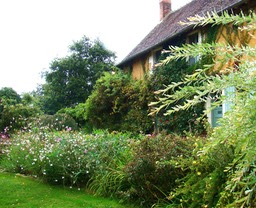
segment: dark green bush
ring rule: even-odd
[[[133,159],[127,166],[125,171],[128,176],[128,179],[131,185],[129,191],[131,199],[137,201],[145,207],[150,206],[160,200],[164,200],[170,191],[175,189],[178,185],[177,180],[183,178],[187,174],[187,170],[181,168],[178,163],[179,158],[186,159],[191,157],[194,148],[195,138],[187,138],[174,135],[160,134],[156,136],[149,136],[142,140],[139,144],[135,146],[135,154]]]
[[[141,132],[139,131],[147,132],[152,130],[152,120],[147,116],[148,112],[148,102],[150,94],[148,90],[147,85],[144,81],[138,81],[132,80],[130,76],[117,71],[115,74],[107,73],[97,81],[96,85],[93,92],[89,97],[86,102],[86,110],[85,117],[87,124],[93,128],[106,129],[118,131],[130,131],[136,133]]]
[[[4,87],[0,89],[0,106],[2,101],[3,102],[4,101],[10,105],[16,104],[21,102],[21,98],[19,94],[14,90],[12,88],[6,87]]]

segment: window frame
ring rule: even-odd
[[[202,31],[198,30],[194,31],[193,32],[188,34],[186,39],[186,43],[189,44],[194,44],[192,43],[201,44],[202,42],[204,37],[202,33]],[[186,62],[187,60],[188,65],[190,65],[190,66],[195,64],[199,61],[201,57],[199,53],[196,57],[187,57]],[[192,42],[190,38],[196,35],[197,33],[197,40],[196,42],[192,40]]]

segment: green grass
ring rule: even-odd
[[[106,198],[96,197],[86,194],[85,191],[81,191],[73,189],[51,186],[41,182],[41,181],[19,175],[4,173],[0,173],[0,207],[7,208],[11,207],[20,208],[73,208],[81,208],[79,207],[88,208],[131,208],[132,206],[121,205],[117,202]]]

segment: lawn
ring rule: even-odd
[[[20,208],[41,208],[39,207],[48,208],[77,208],[81,207],[86,208],[130,208],[133,206],[128,206],[122,205],[115,201],[109,199],[98,197],[92,196],[85,193],[85,191],[74,189],[65,188],[53,186],[48,185],[32,178],[19,175],[4,173],[0,173],[0,207],[7,208],[11,207]]]

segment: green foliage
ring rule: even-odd
[[[39,107],[36,102],[34,97],[28,93],[22,95],[22,97],[16,92],[11,88],[9,88],[5,87],[0,90],[0,132],[4,131],[4,129],[8,128],[8,130],[12,131],[19,130],[26,127],[30,118],[37,116],[42,113]]]
[[[220,144],[212,149],[208,154],[204,156],[198,153],[204,151],[204,149],[210,145],[211,141],[208,140],[206,144],[196,143],[197,147],[194,152],[193,157],[188,160],[184,161],[180,160],[180,165],[184,168],[188,170],[188,174],[181,180],[180,186],[170,192],[168,199],[173,203],[167,207],[205,207],[203,206],[211,207],[215,207],[216,203],[219,199],[221,190],[224,190],[225,185],[224,185],[227,179],[226,173],[224,171],[226,166],[233,160],[234,154],[232,147],[226,145]]]
[[[188,135],[183,137],[174,135],[162,134],[155,136],[148,136],[143,139],[134,139],[128,134],[120,133],[96,132],[86,135],[73,131],[52,132],[43,127],[39,128],[32,125],[27,132],[22,132],[13,137],[12,144],[4,146],[1,164],[6,170],[39,176],[52,183],[81,187],[86,185],[97,194],[108,196],[117,196],[124,200],[128,199],[139,202],[141,206],[148,207],[157,202],[154,206],[161,207],[164,203],[164,207],[256,207],[255,165],[256,161],[255,153],[256,145],[255,139],[256,113],[255,109],[256,101],[256,71],[256,49],[248,44],[235,45],[229,41],[225,43],[203,43],[199,45],[184,45],[180,47],[170,47],[171,54],[163,61],[176,68],[174,61],[199,54],[203,57],[210,57],[215,56],[217,50],[219,56],[214,59],[214,63],[204,65],[181,79],[177,76],[166,80],[163,74],[173,67],[160,68],[157,79],[172,83],[164,89],[157,92],[161,96],[157,102],[151,104],[153,113],[165,111],[166,115],[172,116],[184,110],[190,110],[205,102],[209,96],[219,94],[218,102],[214,103],[213,107],[223,102],[233,103],[232,109],[226,113],[219,126],[208,133],[207,138],[198,138]],[[99,79],[92,94],[85,104],[85,118],[91,126],[100,128],[133,130],[135,132],[146,128],[150,122],[148,117],[142,117],[147,110],[147,102],[151,99],[148,84],[143,81],[133,81],[125,75],[117,71],[115,75],[107,73]],[[209,16],[205,19],[198,16],[191,19],[198,25],[212,24],[215,20],[217,24],[229,23],[227,27],[236,25],[238,31],[248,32],[253,38],[256,23],[255,14],[251,13],[247,16],[242,14],[233,16],[225,13],[224,17],[216,15]],[[65,109],[65,111],[79,118],[84,114],[84,104],[75,110]],[[234,62],[218,73],[212,73],[215,66],[232,61]],[[228,96],[220,92],[231,86],[236,88],[235,94]],[[178,76],[184,72],[177,68]]]
[[[134,157],[127,167],[125,171],[128,176],[128,179],[131,185],[128,191],[131,199],[139,201],[140,204],[146,207],[151,207],[151,205],[166,198],[170,190],[174,190],[178,185],[177,180],[181,179],[187,174],[187,170],[178,165],[178,161],[182,159],[187,161],[192,155],[196,138],[190,137],[187,138],[174,135],[158,134],[160,135],[145,137],[139,144],[134,147]]]
[[[1,132],[7,127],[10,125],[10,118],[12,118],[12,115],[7,116],[6,113],[6,107],[8,107],[12,105],[16,105],[16,104],[20,103],[21,99],[18,93],[14,90],[11,88],[5,87],[0,89],[0,132]],[[9,118],[9,119],[7,118],[8,116]]]
[[[56,113],[58,114],[62,114],[62,113],[66,114],[70,116],[78,123],[79,127],[81,127],[85,126],[85,120],[84,116],[86,111],[86,104],[84,103],[79,103],[79,104],[72,108],[63,108]]]
[[[191,132],[199,134],[205,131],[203,123],[203,120],[199,120],[198,118],[201,117],[204,109],[204,104],[200,104],[196,106],[185,112],[178,112],[171,115],[164,115],[163,110],[159,112],[155,117],[155,123],[158,131],[165,130],[171,133],[184,134],[184,132]],[[201,63],[195,64],[197,65],[188,66],[185,60],[171,61],[164,65],[160,65],[155,69],[153,74],[150,78],[149,88],[153,91],[157,91],[163,88],[163,86],[167,86],[169,83],[180,82],[185,75],[193,73],[195,67]],[[168,105],[168,108],[163,109],[165,110],[168,109],[183,101],[178,101],[172,105]]]
[[[180,57],[176,54],[175,58],[170,61],[168,54],[168,50],[164,50],[164,52],[159,60],[160,63],[164,60],[165,64],[160,64],[153,70],[153,73],[150,77],[149,88],[154,92],[160,90],[171,83],[176,83],[181,82],[186,75],[190,75],[194,73],[196,69],[203,67],[203,65],[208,64],[212,64],[215,53],[209,54],[200,54],[200,60],[196,63],[192,65],[188,65],[187,58],[192,56],[184,56]],[[173,113],[169,115],[164,114],[165,111],[184,102],[184,99],[180,99],[173,103],[169,103],[165,108],[158,112],[157,116],[155,116],[155,126],[158,131],[164,130],[170,133],[175,133],[184,135],[188,132],[198,134],[202,134],[206,132],[205,123],[205,119],[203,115],[204,107],[205,109],[204,103],[200,103],[192,107],[186,111],[181,111]],[[215,42],[217,35],[219,31],[219,26],[215,26],[207,28],[207,33],[203,42],[206,43],[210,43]],[[180,38],[175,41],[175,47],[171,46],[177,49],[187,42],[185,36]],[[193,54],[194,57],[199,56],[197,52]],[[152,103],[156,100],[151,100]]]
[[[48,130],[55,131],[59,131],[67,129],[77,130],[78,128],[78,126],[76,122],[72,117],[67,114],[56,114],[54,115],[42,115],[37,118],[34,119],[31,124],[32,124],[32,128],[33,126],[37,126],[40,128],[45,128]]]
[[[28,132],[22,132],[12,137],[12,144],[6,147],[3,158],[1,162],[1,167],[7,171],[36,176],[41,178],[50,183],[57,184],[62,184],[66,186],[76,186],[81,187],[86,186],[88,182],[94,184],[92,189],[97,191],[96,180],[98,180],[109,170],[119,169],[118,168],[122,160],[124,164],[130,157],[128,145],[131,135],[115,133],[110,134],[106,132],[97,132],[97,134],[90,134],[86,135],[68,130],[60,132],[50,132],[41,127],[40,131],[38,133],[38,129],[32,129]],[[111,187],[105,187],[108,188],[115,189]]]
[[[240,27],[242,24],[243,28],[241,29],[247,29],[251,30],[251,31],[255,29],[255,22],[256,16],[254,12],[252,11],[248,11],[249,15],[245,15],[243,12],[236,14],[233,13],[231,14],[225,10],[221,15],[215,12],[209,12],[204,16],[197,15],[193,17],[188,18],[189,22],[183,22],[180,24],[187,25],[200,26],[213,25],[211,26],[220,25],[226,25],[231,24]],[[245,23],[249,24],[244,27]]]
[[[221,127],[215,131],[212,137],[218,140],[212,143],[213,148],[217,144],[225,141],[230,148],[232,148],[234,155],[231,162],[226,166],[224,171],[227,175],[227,179],[225,185],[225,189],[222,190],[220,199],[217,204],[217,207],[225,206],[234,207],[256,207],[256,185],[255,165],[256,161],[255,152],[256,147],[255,136],[255,118],[256,114],[255,107],[256,101],[255,96],[253,96],[244,100],[239,100],[233,110],[222,123],[222,127]],[[255,87],[255,78],[254,80],[254,89]],[[223,130],[225,125],[225,132]],[[203,154],[207,154],[207,150],[206,152]]]
[[[2,130],[8,127],[10,131],[21,130],[19,129],[26,128],[27,126],[30,118],[38,116],[41,112],[37,107],[30,106],[22,104],[17,104],[13,105],[5,105],[1,114],[0,123],[0,130]]]
[[[156,107],[153,111],[158,112],[168,106],[174,104],[179,100],[183,101],[181,104],[177,105],[166,111],[167,116],[182,110],[186,110],[198,104],[206,101],[210,95],[219,94],[218,101],[212,106],[214,107],[223,102],[228,102],[233,104],[231,110],[227,113],[221,121],[220,126],[214,129],[212,134],[208,135],[207,142],[200,150],[194,152],[194,165],[183,163],[183,168],[190,170],[176,189],[171,191],[168,199],[172,202],[167,207],[256,207],[255,166],[255,151],[256,147],[255,138],[255,105],[256,103],[255,92],[256,81],[255,76],[256,59],[255,47],[243,42],[239,45],[234,42],[227,41],[226,43],[206,43],[198,45],[184,45],[181,47],[170,47],[170,55],[165,59],[164,63],[174,60],[198,54],[206,55],[213,55],[218,52],[213,64],[204,66],[200,69],[196,70],[193,74],[185,76],[180,82],[172,83],[164,89],[157,92],[162,95],[158,102],[151,104]],[[255,13],[231,15],[225,12],[221,17],[214,13],[212,16],[202,17],[197,16],[190,19],[197,25],[216,24],[228,24],[226,27],[236,26],[238,31],[247,33],[247,36],[254,37],[256,18]],[[235,93],[231,95],[225,95],[220,92],[231,86],[236,89]],[[222,70],[217,73],[211,73],[215,67],[222,66],[231,62],[235,63],[227,66]]]
[[[22,98],[21,102],[26,105],[32,105],[36,104],[36,99],[32,94],[28,93],[24,93],[22,94]]]
[[[173,202],[167,207],[202,207],[206,206],[211,207],[255,207],[256,203],[255,198],[255,182],[256,178],[255,173],[255,129],[255,111],[254,107],[256,102],[255,97],[245,102],[238,102],[236,107],[227,116],[222,122],[222,125],[215,130],[208,140],[208,143],[202,148],[200,152],[195,152],[195,161],[193,166],[186,165],[192,171],[183,179],[184,183],[174,191],[170,193],[169,199]]]
[[[1,101],[5,100],[5,102],[7,102],[9,104],[16,104],[21,102],[21,99],[19,94],[14,90],[12,88],[4,87],[5,88],[1,88],[0,91],[0,101],[3,100]]]
[[[132,135],[125,133],[120,133],[114,132],[111,134],[105,134],[105,138],[101,139],[101,143],[97,143],[97,148],[99,151],[97,156],[97,160],[99,160],[97,167],[95,169],[95,174],[91,178],[89,182],[89,189],[93,191],[97,195],[114,197],[118,197],[123,200],[127,200],[126,191],[129,186],[128,179],[127,181],[127,176],[124,170],[125,165],[130,161],[132,157],[132,152],[130,146],[136,140],[130,136]]]
[[[240,45],[233,43],[231,45],[227,43],[204,43],[197,45],[184,45],[181,47],[171,46],[169,52],[171,55],[166,58],[163,62],[164,64],[174,60],[185,58],[189,56],[195,56],[199,54],[203,56],[214,55],[218,52],[218,57],[215,58],[215,62],[212,64],[205,65],[201,68],[197,69],[193,74],[185,76],[181,81],[172,83],[165,88],[155,93],[164,95],[158,101],[151,104],[151,106],[160,106],[153,109],[153,113],[156,113],[168,106],[176,103],[177,101],[182,100],[182,104],[177,105],[171,109],[166,111],[166,115],[172,114],[181,110],[186,110],[200,103],[206,102],[208,94],[213,94],[220,93],[228,87],[233,86],[240,90],[249,90],[243,88],[247,86],[244,80],[245,76],[248,76],[253,68],[255,63],[253,61],[249,61],[249,57],[255,57],[255,49],[246,43]],[[230,61],[234,61],[234,65],[227,65],[224,72],[223,71],[218,74],[211,73],[215,66],[225,63],[229,63]],[[242,60],[243,54],[248,54],[247,60]],[[236,71],[236,67],[242,68],[242,73]],[[226,96],[220,96],[220,101],[224,101]],[[247,27],[243,27],[239,29],[243,31],[247,29]],[[201,21],[201,17],[193,18],[194,22],[196,18]],[[248,37],[253,34],[247,33]],[[213,21],[211,18],[209,22]],[[238,16],[233,17],[237,18]]]
[[[147,117],[148,109],[147,105],[150,95],[147,85],[144,81],[136,81],[131,79],[129,75],[116,71],[115,74],[111,73],[106,73],[98,80],[92,93],[89,97],[86,102],[86,109],[85,118],[90,126],[93,128],[98,128],[121,131],[130,131],[136,133],[141,131],[145,132],[150,131],[152,127],[152,123],[151,118]]]
[[[106,49],[102,43],[98,40],[92,42],[88,38],[84,36],[81,40],[74,42],[70,47],[70,55],[63,58],[59,58],[52,61],[50,65],[50,71],[45,73],[46,83],[42,87],[42,96],[41,100],[43,107],[44,112],[48,114],[54,114],[59,110],[66,107],[71,107],[79,103],[83,103],[91,93],[92,89],[95,84],[97,79],[101,76],[103,72],[110,71],[114,64],[114,60],[115,56],[114,53]]]

